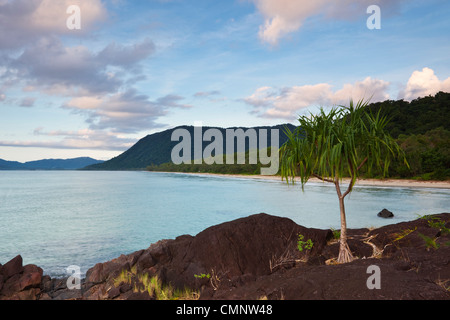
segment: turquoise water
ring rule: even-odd
[[[129,172],[51,171],[0,171],[0,263],[4,263],[18,254],[22,255],[25,264],[32,263],[41,266],[46,274],[53,276],[65,276],[68,265],[79,265],[82,273],[96,264],[142,249],[161,239],[171,239],[183,234],[194,235],[212,225],[262,212],[274,215],[287,217],[304,226],[319,228],[340,228],[338,199],[332,185],[308,183],[302,193],[300,186],[289,186],[279,181],[201,176],[170,173]],[[387,224],[416,219],[419,215],[449,212],[450,202],[450,189],[357,187],[346,199],[348,227],[353,228],[381,226]],[[376,216],[384,207],[395,213],[394,219],[385,220]]]

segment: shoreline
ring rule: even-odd
[[[360,179],[356,182],[355,186],[372,186],[377,187],[422,188],[450,189],[450,181],[424,181],[401,179],[388,179],[384,180],[374,179]],[[233,174],[200,173],[174,172],[163,172],[166,173],[172,173],[192,175],[205,176],[228,178],[252,179],[259,180],[283,181],[280,176],[247,175]],[[308,182],[317,183],[324,183],[330,186],[330,183],[324,182],[316,178],[310,178]],[[350,180],[348,179],[343,179],[343,185],[348,184]],[[298,179],[296,183],[300,183]]]
[[[175,288],[190,288],[192,295],[180,296],[181,300],[257,300],[264,297],[268,300],[311,300],[362,299],[378,300],[393,299],[433,300],[450,298],[446,283],[450,276],[447,267],[449,233],[440,232],[435,241],[439,240],[440,249],[430,251],[427,242],[419,235],[435,236],[440,227],[428,225],[433,218],[446,224],[450,222],[450,213],[435,214],[427,220],[420,218],[402,223],[396,223],[373,229],[366,229],[364,234],[360,229],[347,229],[353,242],[354,260],[348,263],[335,264],[339,243],[329,239],[330,230],[304,227],[287,218],[261,213],[224,222],[207,228],[195,236],[186,235],[158,241],[143,249],[94,265],[79,282],[80,287],[74,290],[68,286],[73,277],[54,278],[43,274],[43,270],[37,265],[23,265],[22,255],[17,256],[4,264],[0,271],[0,300],[158,300],[157,291],[150,292],[145,286],[144,274],[153,279],[163,272],[166,276],[165,283],[175,284]],[[368,269],[374,263],[383,269],[384,283],[376,293],[366,286]],[[314,248],[306,254],[300,257],[293,235],[300,233],[313,240]],[[213,272],[212,281],[199,276],[209,270],[218,270],[220,276],[228,281],[222,287],[220,279]],[[134,290],[133,283],[142,286],[145,290]],[[346,279],[346,286],[335,279]],[[429,262],[418,269],[416,268],[425,260]],[[405,256],[402,248],[413,254]],[[229,241],[229,235],[233,234],[233,242]],[[380,234],[376,241],[368,242]],[[413,230],[407,234],[404,230]],[[397,240],[399,233],[403,237]],[[120,275],[126,270],[126,276]],[[297,257],[294,261],[289,257]]]

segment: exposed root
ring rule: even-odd
[[[342,242],[341,240],[340,244],[340,248],[338,257],[337,262],[341,264],[346,263],[352,262],[354,259],[354,258],[348,245],[347,242]]]
[[[371,242],[369,242],[377,236],[378,235],[373,235],[371,236],[366,238],[362,240],[364,243],[369,245],[372,246],[373,250],[373,252],[371,256],[368,258],[381,258],[384,250],[379,248],[374,244]]]
[[[326,266],[327,265],[336,265],[340,264],[338,263],[336,258],[331,258],[325,261]]]

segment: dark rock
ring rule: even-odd
[[[386,209],[384,209],[378,213],[378,217],[386,218],[390,218],[394,217],[394,214],[390,211]]]
[[[0,287],[0,294],[8,299],[17,300],[36,300],[41,291],[41,285],[43,270],[35,265],[30,265],[22,266],[22,258],[18,256],[6,264],[4,270],[5,274],[0,277],[2,279]],[[6,275],[8,278],[4,281]]]
[[[7,279],[4,284],[1,294],[5,296],[10,297],[14,295],[16,293],[20,291],[20,287],[19,280],[21,277],[21,275],[19,274],[14,274],[14,275]]]
[[[97,263],[94,267],[88,270],[86,274],[86,281],[94,283],[99,283],[103,281],[104,281],[103,274],[103,272],[102,274],[104,264],[102,263]]]
[[[23,262],[22,257],[19,255],[12,259],[8,262],[3,265],[2,272],[3,275],[6,280],[14,275],[21,273],[23,270]]]
[[[43,273],[43,269],[33,264],[30,264],[23,267],[23,272],[24,274],[31,273],[39,273],[42,277]]]
[[[73,289],[75,290],[64,289],[62,290],[56,291],[52,296],[52,300],[77,300],[82,299],[82,295],[81,290]]]
[[[97,264],[86,272],[86,282],[99,283],[105,282],[113,277],[117,277],[122,271],[131,271],[131,266],[130,262],[136,259],[136,253],[128,255],[122,255],[119,257],[110,261],[103,263],[99,263]]]
[[[334,299],[450,299],[450,294],[447,289],[450,276],[450,235],[432,226],[424,219],[390,225],[374,229],[348,229],[348,245],[357,259],[347,264],[334,265],[332,260],[337,257],[339,243],[332,239],[332,231],[307,228],[298,225],[289,219],[260,214],[210,227],[195,236],[180,236],[173,240],[163,240],[151,245],[148,249],[121,256],[116,259],[96,265],[87,272],[87,277],[82,283],[82,290],[68,290],[64,279],[52,279],[43,275],[37,266],[29,265],[21,268],[21,261],[11,262],[7,269],[23,271],[8,271],[9,279],[4,277],[5,265],[0,276],[0,299],[42,299],[65,300],[73,299],[96,300],[149,300],[156,299],[143,289],[140,276],[145,273],[150,277],[156,276],[164,283],[180,289],[187,288],[198,290],[201,299]],[[372,264],[381,268],[381,289],[369,290],[366,285],[369,275],[367,271]],[[312,239],[313,249],[299,252],[297,245],[298,234],[302,234],[305,240]],[[432,215],[449,225],[450,213]],[[423,235],[436,241],[437,248],[430,248]],[[128,278],[117,285],[117,277],[124,271]],[[135,285],[143,291],[133,290]],[[280,268],[271,268],[278,264]]]
[[[131,290],[132,288],[131,284],[125,283],[123,284],[119,287],[120,293],[124,293]]]
[[[138,273],[141,272],[146,269],[153,267],[157,262],[149,251],[146,251],[142,253],[136,262],[137,270]]]
[[[300,253],[296,246],[298,234],[302,234],[305,239],[311,239],[314,244],[310,254],[313,255],[321,251],[326,244],[331,235],[331,231],[308,228],[297,225],[290,219],[263,214],[259,214],[245,218],[239,219],[208,228],[183,245],[178,248],[175,243],[171,243],[170,249],[175,255],[172,260],[172,265],[186,266],[190,263],[196,263],[199,268],[203,268],[203,273],[209,273],[213,271],[219,276],[230,278],[247,274],[259,276],[271,273],[271,261],[294,260],[299,259],[307,253]],[[192,279],[193,275],[184,274],[186,280]]]
[[[40,289],[38,288],[31,288],[31,289],[23,291],[18,292],[11,297],[10,300],[37,300],[39,295],[40,295]]]
[[[111,288],[108,292],[108,297],[109,299],[113,299],[119,296],[121,293],[120,289],[118,288],[112,287],[114,288]]]
[[[19,280],[19,282],[20,290],[24,290],[32,288],[40,288],[41,283],[43,274],[43,270],[39,267],[31,264],[29,265],[24,266],[23,271],[22,277]]]
[[[37,272],[33,272],[31,273],[24,273],[20,279],[18,280],[19,284],[19,290],[21,291],[32,288],[39,288],[41,283],[42,275],[41,273]]]
[[[50,276],[46,275],[45,274],[42,278],[41,283],[41,287],[40,287],[43,292],[50,292],[48,291],[52,290],[52,280]]]

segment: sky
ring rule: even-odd
[[[182,125],[216,126],[220,127],[274,125],[285,123],[296,123],[298,116],[316,112],[321,107],[328,108],[348,104],[350,100],[368,99],[372,102],[403,99],[408,101],[442,91],[450,92],[450,2],[446,0],[417,1],[413,0],[320,0],[314,1],[292,0],[109,0],[0,0],[0,159],[23,162],[47,158],[71,158],[87,156],[103,160],[117,156],[146,135]]]

